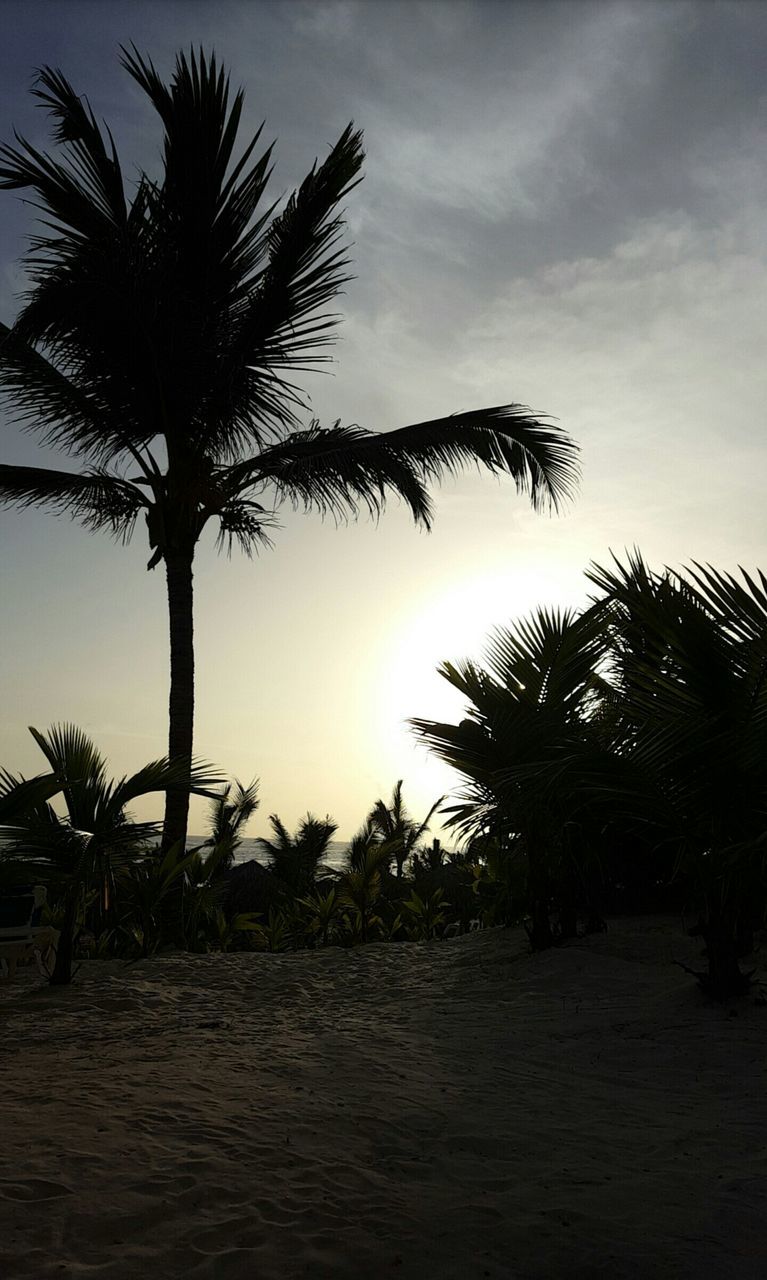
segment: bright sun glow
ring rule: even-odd
[[[405,776],[414,810],[426,807],[440,794],[458,785],[457,775],[434,758],[417,741],[405,722],[412,717],[456,722],[462,718],[464,700],[436,671],[444,660],[483,659],[488,636],[496,627],[509,625],[541,604],[560,603],[566,586],[554,571],[543,573],[516,568],[506,572],[497,571],[443,586],[411,611],[387,636],[380,679],[371,702],[375,709],[373,728],[379,746],[391,762],[392,777]]]

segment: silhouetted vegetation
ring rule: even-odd
[[[157,834],[157,824],[131,822],[125,807],[139,798],[179,785],[206,796],[217,779],[206,766],[163,760],[153,761],[131,776],[110,782],[106,763],[91,740],[75,726],[61,725],[44,734],[31,727],[30,731],[50,766],[50,774],[30,782],[3,771],[0,775],[1,814],[0,837],[0,871],[3,881],[11,883],[32,878],[46,885],[50,893],[49,918],[60,933],[52,984],[70,983],[76,935],[87,929],[103,953],[135,943],[145,955],[158,944],[164,931],[161,910],[172,888],[191,868],[194,855],[185,856],[176,847],[161,858],[151,856],[151,845]],[[59,795],[66,813],[60,817],[51,800]]]
[[[28,260],[31,289],[12,329],[0,324],[0,388],[26,426],[83,463],[81,472],[0,464],[0,502],[67,513],[88,527],[128,539],[139,515],[145,517],[153,567],[165,563],[170,633],[169,758],[192,763],[194,711],[193,563],[197,542],[209,521],[217,522],[220,545],[238,544],[247,554],[268,545],[280,504],[345,518],[364,510],[378,516],[392,494],[402,499],[419,525],[431,525],[430,485],[470,463],[510,476],[535,506],[557,506],[572,490],[577,474],[576,447],[566,434],[516,404],[470,411],[381,434],[358,427],[300,425],[308,406],[293,378],[326,361],[336,319],[335,299],[348,277],[340,205],[361,179],[362,135],[349,124],[321,164],[316,163],[278,213],[263,202],[271,173],[272,146],[257,153],[260,131],[236,154],[244,95],[230,95],[228,78],[211,55],[180,55],[167,85],[150,61],[133,50],[123,52],[122,64],[156,111],[163,135],[161,172],[157,179],[141,171],[127,186],[111,136],[58,69],[41,70],[33,93],[51,115],[58,152],[45,154],[22,139],[0,148],[0,187],[23,192],[42,217]],[[189,792],[180,786],[167,792],[163,848],[186,839]]]
[[[764,924],[767,889],[765,870],[767,778],[767,580],[742,573],[742,580],[698,565],[685,574],[652,573],[637,553],[626,563],[588,573],[602,594],[582,614],[542,611],[492,636],[486,665],[444,663],[441,674],[468,699],[468,716],[457,725],[413,720],[417,733],[467,780],[463,793],[451,807],[450,823],[477,848],[487,841],[485,880],[491,875],[498,886],[493,910],[513,918],[515,898],[526,902],[532,947],[542,948],[573,935],[580,917],[587,928],[600,928],[605,909],[682,905],[699,915],[698,930],[706,943],[707,969],[698,976],[704,988],[720,999],[747,989],[750,975],[741,973],[738,961],[751,945],[754,929]]]
[[[752,975],[740,969],[767,911],[767,578],[735,577],[697,566],[684,574],[652,573],[638,554],[588,574],[600,593],[583,612],[541,610],[490,637],[486,663],[443,664],[442,673],[466,698],[466,714],[458,724],[412,721],[421,738],[464,777],[463,789],[441,810],[462,848],[452,853],[426,832],[440,801],[421,822],[409,816],[400,779],[389,801],[376,800],[337,868],[327,858],[337,824],[307,814],[293,835],[273,813],[271,837],[258,840],[265,862],[233,863],[234,853],[258,804],[256,782],[211,791],[210,770],[159,761],[116,783],[107,782],[105,763],[86,736],[70,726],[35,735],[51,771],[28,781],[0,771],[0,872],[6,881],[35,878],[49,889],[49,919],[62,931],[54,981],[69,981],[74,949],[131,959],[176,946],[190,951],[256,949],[273,951],[386,941],[432,941],[479,928],[525,924],[534,950],[604,928],[607,914],[655,911],[678,913],[705,945],[706,969],[696,974],[704,989],[720,1000],[748,990]],[[211,796],[210,836],[195,849],[157,847],[158,825],[132,822],[125,806],[141,795],[178,784]],[[58,790],[65,813],[60,817],[52,800]]]

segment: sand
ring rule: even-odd
[[[0,1276],[5,1280],[72,1277],[225,1280],[499,1278],[506,1280],[586,1280],[591,1277],[760,1278],[767,1276],[767,1009],[748,996],[730,1009],[708,1004],[672,958],[698,964],[700,948],[673,919],[611,920],[609,933],[530,957],[520,932],[495,930],[444,943],[391,945],[290,955],[172,956],[125,966],[88,963],[71,989],[47,989],[31,971],[0,987],[2,1122],[0,1153]]]

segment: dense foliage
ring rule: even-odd
[[[466,716],[457,724],[413,721],[418,735],[463,776],[464,786],[441,811],[463,847],[455,854],[425,835],[437,804],[421,822],[409,816],[399,780],[389,801],[377,800],[348,846],[343,867],[331,868],[326,857],[337,826],[308,813],[292,835],[277,815],[271,815],[272,836],[259,839],[262,861],[234,862],[234,854],[258,802],[256,782],[210,792],[211,776],[200,766],[182,780],[178,767],[162,760],[115,784],[107,781],[105,763],[86,737],[73,727],[35,733],[51,771],[28,781],[0,772],[0,875],[33,878],[49,886],[52,919],[62,930],[61,982],[77,937],[80,950],[132,959],[166,948],[283,950],[386,941],[429,941],[483,927],[525,923],[533,949],[541,949],[605,926],[605,917],[616,912],[675,911],[704,942],[708,968],[697,975],[705,989],[721,999],[748,990],[750,975],[740,969],[767,910],[767,578],[723,574],[697,566],[685,574],[653,573],[637,555],[588,574],[600,593],[583,612],[541,610],[492,636],[485,665],[444,663],[441,674],[466,697]],[[131,823],[125,807],[140,794],[178,784],[212,795],[209,838],[195,849],[157,848],[155,824]],[[59,789],[67,814],[59,817],[51,798]]]
[[[452,808],[451,823],[465,836],[489,842],[500,878],[512,883],[514,866],[521,872],[533,946],[542,948],[574,933],[579,913],[590,927],[599,927],[603,911],[624,900],[624,906],[684,905],[697,914],[709,964],[701,982],[719,997],[748,987],[737,960],[750,949],[754,929],[764,924],[767,891],[767,579],[742,573],[741,579],[696,565],[689,573],[653,573],[637,554],[606,569],[594,567],[588,575],[601,594],[583,614],[539,612],[492,638],[487,666],[444,664],[441,674],[468,698],[467,717],[457,725],[414,720],[419,735],[467,780],[462,794]]]

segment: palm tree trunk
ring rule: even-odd
[[[531,919],[531,924],[528,930],[531,946],[534,951],[544,950],[554,945],[554,937],[551,925],[550,908],[550,881],[544,866],[544,855],[533,839],[527,838],[526,842],[528,863],[528,909]]]
[[[169,615],[170,647],[169,741],[168,754],[170,759],[183,761],[191,767],[193,744],[194,692],[193,596],[192,552],[169,552],[165,555]],[[162,842],[162,852],[180,840],[183,849],[186,840],[189,802],[189,791],[185,788],[172,788],[167,791]]]
[[[725,917],[724,913],[712,912],[701,930],[706,946],[708,965],[708,972],[701,985],[716,999],[724,1001],[746,993],[751,985],[750,976],[741,971],[738,961],[738,947],[735,927],[733,922]]]
[[[526,888],[527,900],[527,913],[531,921],[525,924],[532,951],[539,951],[553,946],[554,940],[550,914],[551,880],[549,871],[550,835],[545,825],[535,817],[530,816],[519,826],[527,864]]]
[[[77,920],[77,908],[78,888],[72,888],[68,893],[65,902],[64,914],[57,946],[53,971],[49,979],[50,985],[69,985],[72,981],[73,973],[74,937]]]

